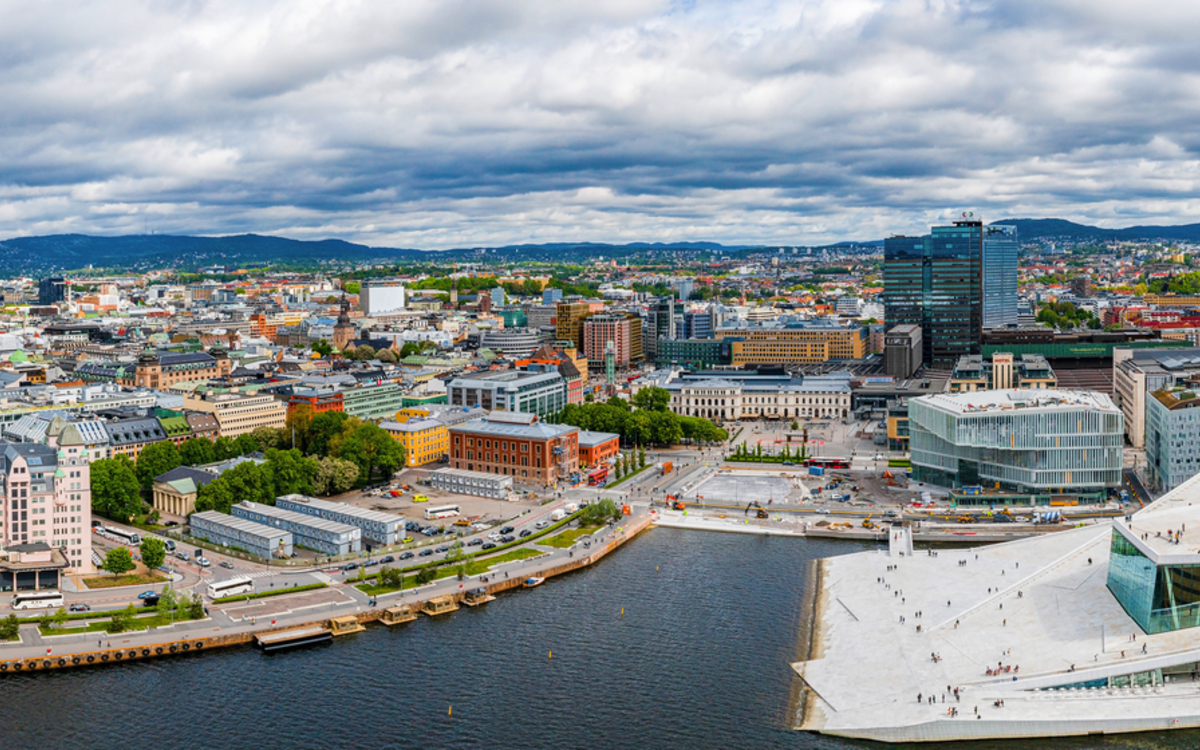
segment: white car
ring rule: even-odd
[[[203,557],[197,557],[196,562],[202,567],[207,567],[211,566],[211,562],[207,558]]]

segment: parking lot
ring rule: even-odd
[[[684,495],[684,499],[699,502],[743,505],[755,501],[765,504],[770,500],[781,502],[792,496],[796,501],[802,496],[803,491],[795,488],[791,479],[784,477],[762,473],[740,472],[736,474],[715,474]]]

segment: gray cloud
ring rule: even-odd
[[[1113,0],[832,0],[724,3],[612,0],[602,3],[410,0],[403,2],[6,3],[0,33],[0,236],[71,232],[275,233],[302,238],[333,236],[378,245],[437,247],[526,241],[703,239],[730,242],[813,243],[914,231],[968,208],[983,216],[1060,216],[1107,226],[1198,221],[1200,58],[1190,34],[1200,20],[1200,5],[1168,1],[1149,8]]]

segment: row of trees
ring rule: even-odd
[[[625,476],[641,470],[646,466],[645,448],[639,447],[635,454],[621,454],[617,456],[614,467],[616,478],[619,480]]]
[[[561,411],[548,417],[549,422],[576,426],[583,429],[620,434],[625,442],[637,445],[674,445],[685,439],[701,444],[725,442],[729,433],[706,419],[695,417],[682,417],[668,410],[670,395],[664,388],[650,387],[638,391],[631,402],[614,396],[604,403],[592,404],[569,404]]]
[[[301,406],[289,413],[285,429],[261,428],[235,439],[221,437],[214,441],[203,438],[190,438],[177,447],[169,440],[144,447],[136,462],[124,456],[94,461],[91,470],[93,512],[114,519],[127,520],[142,513],[144,496],[148,499],[155,477],[181,466],[203,465],[263,450],[266,463],[243,462],[198,490],[196,509],[225,511],[242,499],[271,504],[276,496],[293,493],[323,495],[339,494],[369,481],[377,471],[388,477],[404,465],[404,448],[379,426],[335,411],[314,416],[311,407]]]

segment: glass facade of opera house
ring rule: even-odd
[[[1195,565],[1159,565],[1149,558],[1114,526],[1110,553],[1107,586],[1125,610],[1142,628],[1147,634],[1153,634],[1200,626],[1200,557]]]

